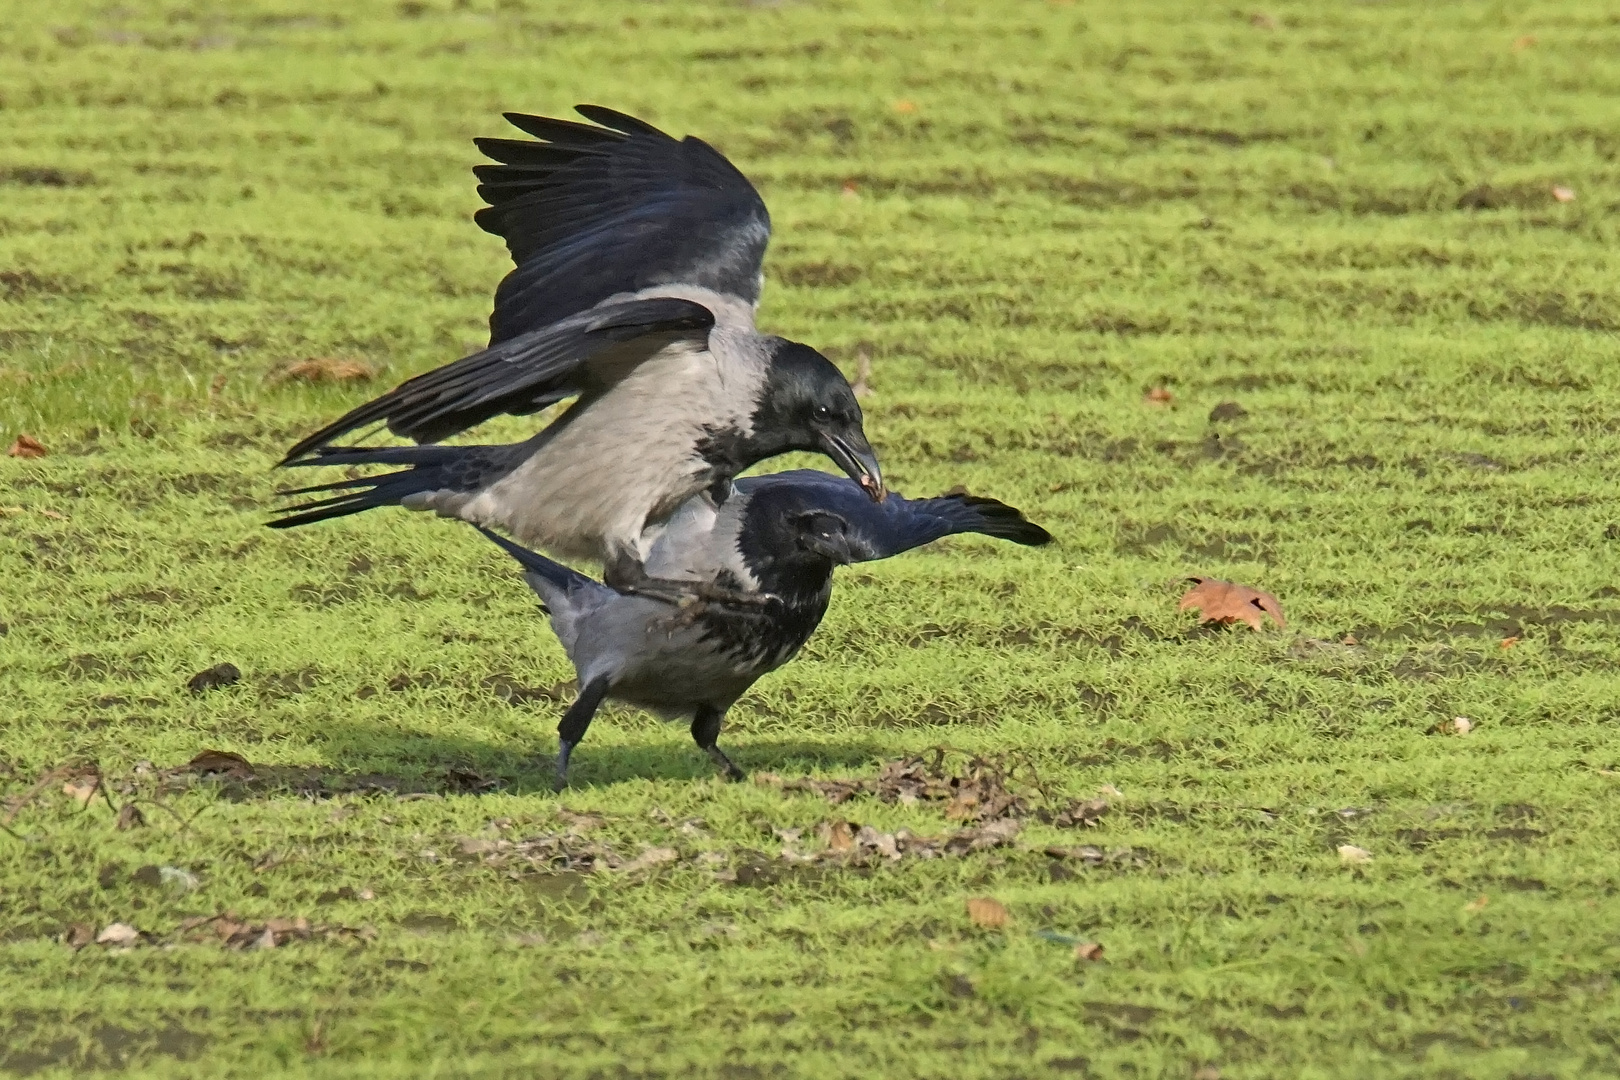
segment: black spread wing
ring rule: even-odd
[[[492,345],[582,311],[613,295],[675,282],[701,286],[757,304],[762,263],[771,230],[768,212],[756,189],[724,156],[694,136],[678,140],[639,120],[600,106],[580,105],[576,111],[600,126],[514,113],[504,114],[513,125],[542,141],[484,138],[475,140],[481,152],[500,164],[476,166],[480,195],[489,205],[474,216],[478,225],[505,240],[516,266],[499,286],[490,320]]]
[[[679,337],[705,342],[714,315],[700,304],[673,298],[657,298],[606,304],[517,337],[408,380],[391,391],[359,407],[291,447],[281,464],[289,464],[353,431],[384,422],[392,433],[422,443],[439,441],[502,413],[525,415],[582,392],[591,380],[590,360],[613,346],[634,342],[650,357]]]
[[[814,510],[835,514],[847,523],[851,545],[861,562],[886,558],[957,533],[977,533],[1029,546],[1047,545],[1053,538],[1044,528],[1026,519],[1020,511],[995,499],[959,494],[912,500],[892,493],[880,503],[873,503],[860,486],[849,478],[810,470],[797,470],[740,479],[734,484],[739,494],[750,497],[751,509],[763,499],[798,512]]]

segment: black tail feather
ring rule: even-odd
[[[410,495],[439,491],[474,492],[502,476],[528,455],[525,443],[503,446],[332,447],[319,449],[314,457],[290,463],[291,467],[326,466],[401,465],[410,467],[392,472],[353,478],[279,492],[284,497],[338,492],[330,497],[301,503],[274,511],[279,516],[266,524],[271,528],[284,529],[347,516],[377,507],[398,505]]]

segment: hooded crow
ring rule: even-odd
[[[403,466],[401,471],[303,488],[288,494],[323,494],[318,500],[283,509],[272,527],[295,526],[386,505],[431,510],[482,526],[496,526],[561,558],[599,560],[612,585],[657,594],[643,568],[642,535],[700,491],[723,502],[735,475],[760,460],[793,450],[823,451],[876,501],[885,491],[852,388],[833,364],[810,346],[758,333],[753,324],[771,223],[758,192],[727,159],[695,137],[678,140],[639,120],[598,106],[578,107],[591,124],[516,114],[506,118],[541,141],[479,139],[478,146],[498,163],[476,168],[487,207],[474,217],[481,227],[505,239],[516,265],[497,290],[489,348],[414,378],[293,445],[283,466]],[[379,424],[417,443],[435,444],[500,414],[527,415],[572,398],[571,406],[533,438],[511,445],[386,447],[337,445],[344,435]]]
[[[602,702],[609,697],[673,717],[690,715],[692,738],[730,778],[743,775],[716,744],[726,711],[757,679],[791,659],[814,632],[828,607],[835,566],[889,557],[955,533],[974,532],[1032,546],[1049,543],[1051,536],[1015,509],[995,500],[958,494],[911,501],[895,494],[874,505],[853,482],[823,473],[802,470],[738,480],[734,494],[717,509],[701,495],[705,507],[678,512],[650,546],[649,572],[760,592],[766,603],[699,602],[682,606],[616,591],[483,529],[484,533],[521,563],[578,675],[579,695],[560,721],[556,786],[566,786],[569,759]]]

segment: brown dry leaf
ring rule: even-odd
[[[1102,960],[1104,948],[1101,944],[1093,942],[1080,942],[1074,946],[1073,955],[1077,961],[1093,962]]]
[[[95,940],[96,934],[94,927],[86,923],[72,923],[62,935],[62,942],[77,951],[90,944]]]
[[[1360,847],[1346,844],[1337,846],[1337,852],[1342,865],[1361,865],[1371,862],[1373,855],[1368,851]]]
[[[1162,386],[1150,388],[1144,395],[1144,401],[1149,404],[1160,405],[1169,405],[1173,400],[1173,395],[1170,390]]]
[[[1006,926],[1010,919],[1010,912],[1001,902],[989,897],[967,898],[966,907],[969,918],[977,926],[988,929],[998,929]]]
[[[857,371],[855,380],[851,384],[851,389],[855,396],[863,399],[871,396],[872,392],[868,384],[871,370],[871,357],[867,350],[862,349],[857,352]]]
[[[860,198],[857,182],[851,179],[843,182],[841,186],[841,197],[847,200],[856,200]]]
[[[138,807],[133,803],[125,803],[120,809],[115,824],[116,831],[128,831],[146,825],[144,816]]]
[[[213,774],[221,774],[232,779],[243,780],[252,779],[254,775],[253,767],[249,761],[240,755],[231,752],[211,749],[206,749],[197,755],[184,767],[186,771],[204,775]]]
[[[1522,51],[1536,45],[1538,40],[1535,34],[1525,34],[1515,39],[1512,45],[1513,51]]]
[[[1193,1074],[1192,1080],[1220,1080],[1221,1074],[1218,1068],[1212,1065],[1205,1065],[1196,1070]]]
[[[1244,622],[1257,632],[1261,629],[1264,616],[1268,615],[1281,627],[1286,627],[1287,623],[1277,598],[1272,594],[1234,583],[1217,579],[1193,577],[1194,587],[1181,597],[1178,606],[1180,610],[1196,609],[1200,611],[1200,623],[1214,622],[1228,625],[1238,621]]]
[[[101,787],[101,777],[97,774],[92,773],[71,779],[63,785],[62,792],[73,798],[81,808],[87,806]]]
[[[1500,640],[1499,647],[1503,650],[1507,650],[1512,648],[1522,639],[1518,636],[1509,636]]]
[[[314,383],[321,382],[346,382],[367,381],[376,376],[376,368],[359,360],[341,358],[321,357],[290,362],[272,372],[269,377],[272,384],[296,380]]]
[[[1077,827],[1092,828],[1100,825],[1100,819],[1109,811],[1109,804],[1104,798],[1076,800],[1057,812],[1043,811],[1036,815],[1044,822],[1062,827]]]
[[[827,845],[829,850],[835,852],[847,852],[854,849],[856,829],[847,821],[839,820],[821,826],[822,838]]]
[[[20,434],[11,445],[6,454],[10,457],[29,459],[43,458],[48,452],[45,446],[26,434]]]
[[[914,114],[918,111],[918,107],[916,103],[908,99],[900,99],[895,102],[893,106],[894,110],[898,113],[905,114]]]
[[[1470,913],[1476,913],[1485,909],[1489,903],[1489,896],[1482,894],[1474,900],[1469,902],[1464,905],[1464,911]]]
[[[678,853],[674,848],[666,847],[649,847],[634,859],[617,868],[625,872],[635,872],[674,861],[678,858]]]
[[[132,925],[116,922],[108,925],[96,936],[95,943],[113,945],[129,945],[139,940],[141,934]]]
[[[1256,12],[1250,15],[1250,25],[1264,30],[1275,30],[1279,27],[1275,17],[1263,12]]]
[[[1562,185],[1554,185],[1551,189],[1551,193],[1554,199],[1560,203],[1568,203],[1576,200],[1576,193],[1572,188]]]

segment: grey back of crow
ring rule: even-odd
[[[405,471],[299,489],[325,497],[283,511],[278,527],[304,524],[384,505],[403,505],[502,529],[559,557],[601,560],[617,585],[643,581],[641,536],[696,493],[710,488],[722,500],[734,475],[758,461],[791,450],[824,451],[875,499],[883,497],[881,474],[852,391],[835,366],[813,348],[757,332],[753,321],[771,223],[757,192],[725,158],[694,137],[679,141],[640,121],[599,107],[579,107],[602,127],[509,113],[512,123],[546,141],[479,139],[480,148],[501,163],[477,169],[486,206],[477,223],[506,239],[516,265],[497,291],[489,348],[407,381],[291,447],[282,465],[399,465]],[[573,404],[532,439],[500,446],[344,446],[338,439],[378,425],[417,443],[434,444],[501,414],[527,415],[572,398]]]
[[[1013,508],[994,500],[958,494],[914,501],[895,495],[874,505],[854,482],[821,473],[802,470],[737,481],[735,494],[715,510],[712,503],[675,514],[652,545],[647,564],[667,576],[709,585],[743,586],[752,602],[716,601],[678,606],[641,596],[625,595],[485,530],[526,569],[526,580],[541,598],[558,637],[578,673],[580,694],[559,724],[558,786],[565,784],[569,759],[602,701],[610,697],[670,716],[691,716],[694,741],[729,775],[740,773],[715,743],[726,711],[760,677],[790,660],[818,627],[830,600],[833,569],[841,564],[885,558],[954,533],[975,532],[1027,545],[1047,544],[1052,537]]]

